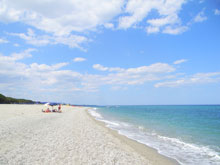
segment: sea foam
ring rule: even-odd
[[[220,157],[217,152],[212,149],[208,146],[204,146],[195,144],[187,143],[181,140],[182,139],[168,137],[160,135],[156,132],[154,131],[150,131],[145,129],[144,126],[139,126],[117,120],[111,120],[104,118],[101,114],[97,112],[97,109],[93,109],[89,111],[91,115],[95,117],[98,120],[106,123],[106,126],[114,130],[118,131],[118,133],[124,135],[129,138],[146,145],[155,148],[159,153],[164,155],[175,159],[181,164],[187,165],[192,164],[208,165],[206,164],[219,165],[220,163]]]

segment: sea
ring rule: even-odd
[[[114,130],[118,131],[118,133],[126,136],[131,139],[156,149],[161,154],[176,160],[181,164],[188,165],[220,165],[220,105],[162,105],[158,106],[154,105],[150,106],[114,106],[92,107],[89,111],[95,118],[97,120],[105,122],[106,126]]]

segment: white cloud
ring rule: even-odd
[[[110,0],[106,1],[100,0],[94,0],[86,1],[76,0],[72,1],[68,0],[59,1],[59,0],[36,1],[22,0],[18,1],[10,0],[1,0],[0,11],[0,21],[5,22],[17,22],[19,21],[35,27],[35,28],[40,29],[47,32],[53,33],[56,35],[69,35],[72,31],[76,31],[81,32],[87,30],[92,30],[98,26],[106,23],[120,13],[124,2],[123,0]]]
[[[171,81],[158,83],[154,85],[156,88],[161,87],[175,87],[185,83],[185,82],[182,78],[181,80]]]
[[[32,48],[28,49],[27,49],[22,52],[18,53],[13,53],[9,56],[5,56],[0,54],[0,76],[2,76],[6,79],[12,77],[19,77],[21,75],[25,76],[25,71],[26,65],[22,63],[16,61],[21,60],[25,58],[29,58],[32,57],[31,51],[32,52],[37,50],[35,49],[30,49]],[[15,81],[11,81],[9,82],[13,82]]]
[[[153,81],[161,80],[166,79],[170,79],[168,75],[174,72],[175,68],[165,63],[156,63],[148,66],[144,66],[133,68],[107,67],[97,64],[93,66],[95,70],[96,69],[103,71],[108,71],[104,74],[82,74],[78,72],[71,70],[66,70],[63,68],[70,63],[64,62],[58,63],[50,65],[46,64],[42,64],[34,63],[28,64],[22,63],[21,59],[32,57],[32,52],[37,50],[35,49],[27,49],[22,52],[18,53],[13,53],[8,56],[0,55],[0,78],[4,77],[0,84],[0,90],[9,89],[13,91],[19,91],[22,93],[25,91],[32,91],[32,93],[41,91],[42,92],[52,92],[68,93],[73,91],[78,92],[95,92],[99,90],[100,86],[108,85],[113,89],[117,87],[123,86],[123,89],[127,88],[126,85],[138,85]],[[16,86],[16,90],[14,89]]]
[[[164,63],[156,63],[148,66],[143,66],[135,68],[126,68],[128,69],[117,67],[105,67],[99,64],[97,64],[93,65],[93,68],[102,71],[106,71],[110,72],[110,73],[104,76],[98,77],[91,81],[91,78],[89,84],[106,84],[117,86],[120,85],[138,85],[143,84],[147,82],[159,80],[164,79],[169,79],[166,75],[175,71],[175,68],[174,68],[168,64]]]
[[[194,21],[197,22],[202,22],[208,19],[205,15],[204,12],[205,11],[202,11],[200,12],[195,16]]]
[[[13,22],[20,22],[39,30],[41,30],[41,35],[36,34],[33,30],[29,29],[27,33],[10,33],[13,35],[22,38],[29,44],[37,46],[63,44],[73,48],[78,48],[85,50],[81,45],[92,40],[84,35],[89,31],[95,31],[100,27],[104,27],[108,29],[124,29],[138,27],[142,29],[145,29],[148,34],[161,32],[168,34],[181,34],[189,29],[188,24],[184,25],[179,15],[183,5],[190,1],[184,0],[109,0],[92,0],[88,1],[76,0],[65,0],[61,1],[57,0],[47,0],[39,1],[21,0],[17,1],[13,0],[0,0],[0,22],[12,23]],[[204,16],[204,12],[200,12],[194,20],[196,22],[202,22],[208,18]],[[150,18],[148,16],[152,11],[156,11],[158,15]]]
[[[186,59],[179,59],[181,60],[174,61],[173,64],[179,64],[183,63],[187,61]]]
[[[99,64],[97,64],[93,65],[93,68],[97,70],[104,71],[108,71],[112,72],[114,71],[122,73],[135,73],[133,74],[138,73],[166,73],[175,71],[175,68],[174,68],[168,64],[164,63],[157,63],[147,66],[143,66],[135,68],[130,68],[126,69],[118,67],[105,67]]]
[[[8,83],[8,87],[16,87],[16,91],[28,91],[37,92],[42,89],[47,89],[50,91],[51,89],[62,90],[67,90],[70,88],[77,88],[78,86],[78,82],[81,78],[81,74],[73,71],[67,70],[63,70],[62,68],[69,64],[64,62],[51,65],[33,63],[28,65],[18,61],[19,60],[32,56],[30,53],[34,51],[33,49],[28,49],[23,52],[19,53],[12,53],[12,54],[8,56],[0,55],[0,77],[4,77],[4,79],[2,79],[2,83]],[[3,90],[5,89],[0,89]]]
[[[30,69],[33,71],[44,71],[42,72],[48,71],[52,71],[57,70],[69,64],[67,63],[58,63],[53,65],[49,65],[43,64],[32,63],[31,65],[30,63]]]
[[[144,20],[149,24],[144,27],[150,33],[156,33],[163,29],[164,26],[176,26],[174,27],[183,26],[178,15],[181,10],[184,3],[189,2],[186,0],[166,0],[168,1],[160,0],[127,0],[129,1],[121,0],[110,0],[106,1],[100,0],[94,0],[86,1],[76,0],[72,1],[68,0],[63,0],[62,2],[58,0],[36,1],[22,0],[18,1],[10,0],[1,0],[0,11],[0,22],[21,22],[41,30],[55,36],[68,36],[76,32],[84,32],[90,30],[92,31],[96,29],[100,26],[104,26],[106,28],[115,29],[115,25],[110,22],[116,22],[117,18],[119,29],[126,29],[132,27],[134,27]],[[157,10],[158,14],[156,18],[153,19],[146,18],[152,10]],[[38,44],[44,44],[48,42],[47,36],[46,38],[41,38]]]
[[[155,3],[157,3],[157,5],[159,5],[158,1],[154,1],[138,0],[140,1],[132,0],[128,0],[127,4],[126,5],[125,12],[129,14],[129,15],[124,16],[120,17],[119,22],[119,28],[126,29],[133,26],[134,25],[138,23],[144,19],[147,15],[156,5]]]
[[[107,86],[113,90],[123,90],[129,88],[129,86],[133,86],[145,84],[151,82],[156,82],[155,87],[174,87],[183,85],[220,82],[220,72],[206,73],[201,73],[190,76],[187,76],[183,74],[177,74],[175,67],[166,63],[156,63],[149,65],[130,68],[110,67],[106,67],[99,64],[93,65],[93,68],[102,71],[106,71],[99,74],[93,74],[81,73],[63,68],[70,63],[64,62],[54,64],[34,63],[28,64],[22,63],[22,59],[32,57],[32,52],[36,51],[36,49],[28,49],[18,53],[13,53],[7,56],[0,55],[0,76],[1,80],[0,85],[0,90],[2,91],[6,90],[14,93],[18,92],[22,93],[26,93],[31,97],[34,93],[34,96],[38,96],[38,99],[45,99],[41,96],[59,96],[60,94],[64,96],[68,96],[75,92],[80,93],[97,92],[101,86]],[[180,75],[185,77],[177,79]],[[163,82],[156,83],[159,81],[165,81]],[[167,81],[172,80],[174,81]]]
[[[154,26],[148,26],[146,29],[148,34],[154,33],[158,33],[160,31],[159,27],[154,27],[156,26],[152,27]]]
[[[168,26],[164,28],[166,29],[163,30],[163,33],[175,35],[180,34],[188,30],[188,27],[187,26],[183,26],[175,27]]]
[[[30,48],[23,51],[24,52],[17,53],[13,53],[9,56],[4,56],[0,54],[0,56],[1,62],[8,61],[15,61],[23,59],[28,57],[32,57],[31,52],[37,51],[36,49]]]
[[[10,41],[0,38],[0,44],[8,43]]]
[[[77,57],[72,60],[75,62],[82,62],[86,60],[86,59],[81,57]]]
[[[155,87],[176,87],[186,85],[196,84],[200,84],[213,83],[220,82],[220,72],[211,72],[209,73],[200,73],[193,75],[189,77],[182,78],[174,81],[170,81],[162,82],[155,84]]]
[[[101,66],[103,65],[98,64],[94,64],[93,67],[94,69],[102,71],[107,71],[109,69],[106,67]]]
[[[11,55],[13,59],[14,58],[15,60],[19,60],[27,57],[32,57],[32,54],[31,53],[35,51],[37,51],[37,49],[32,48],[28,48],[30,49],[27,49],[20,53],[14,53]]]
[[[220,10],[216,9],[214,11],[215,16],[216,15],[220,15]]]
[[[175,35],[180,34],[188,30],[188,27],[186,26],[182,26],[179,18],[176,13],[172,15],[168,15],[168,16],[155,19],[153,19],[146,21],[151,25],[147,27],[147,33],[156,33],[160,31],[160,30],[164,33],[169,34],[173,34]]]
[[[129,15],[121,16],[119,19],[119,28],[125,29],[136,26],[139,23],[145,19],[152,10],[156,10],[158,12],[159,16],[156,18],[152,19],[148,19],[147,22],[150,25],[146,27],[147,33],[155,33],[160,32],[161,28],[164,33],[168,30],[164,31],[163,30],[164,26],[169,26],[171,30],[172,29],[180,29],[180,27],[182,27],[180,18],[178,16],[179,10],[180,12],[182,5],[187,1],[183,0],[175,0],[169,1],[157,0],[153,1],[147,0],[138,0],[140,1],[133,0],[129,0],[127,4],[126,5],[125,12]],[[176,30],[175,34],[179,34],[180,33]],[[174,34],[174,32],[168,32],[170,34]],[[181,32],[185,32],[182,29]]]
[[[135,68],[130,68],[126,70],[127,72],[134,73],[165,73],[174,72],[175,70],[175,68],[174,68],[168,64],[164,63],[157,63],[147,66],[143,66]]]
[[[7,33],[12,36],[16,36],[22,39],[23,39],[29,44],[37,46],[41,46],[46,45],[50,43],[49,37],[47,36],[37,36],[32,29],[28,29],[27,34],[23,33]]]
[[[37,35],[33,30],[29,28],[26,34],[24,33],[8,33],[9,35],[16,36],[22,39],[23,39],[29,44],[36,46],[44,46],[49,44],[53,45],[57,44],[61,44],[69,46],[70,48],[74,48],[75,47],[83,49],[80,45],[81,44],[89,41],[86,37],[77,35],[71,35],[59,36],[41,35]]]
[[[175,24],[180,22],[180,21],[177,15],[175,14],[173,15],[169,15],[165,17],[161,18],[153,19],[147,21],[150,25],[151,23],[151,26],[159,27],[164,26],[168,24]]]
[[[110,23],[106,23],[105,22],[104,27],[108,29],[113,29],[114,28],[114,24]]]
[[[94,64],[93,67],[94,69],[102,71],[108,71],[112,72],[113,71],[123,71],[124,69],[117,67],[105,67],[99,64]]]

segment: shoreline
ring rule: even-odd
[[[174,159],[161,154],[155,149],[151,147],[139,142],[129,138],[124,135],[120,134],[119,134],[117,130],[114,130],[106,126],[107,125],[103,122],[95,119],[95,117],[93,116],[88,112],[90,107],[89,106],[86,110],[87,115],[98,125],[99,125],[106,129],[109,133],[122,142],[131,147],[138,153],[150,161],[150,163],[157,165],[180,165],[180,163],[176,160]]]
[[[71,164],[82,165],[80,164],[90,165],[95,164],[100,165],[104,164],[111,165],[119,164],[134,165],[160,165],[177,164],[177,162],[173,160],[161,155],[155,150],[119,134],[115,131],[107,128],[103,122],[96,121],[88,112],[89,107],[80,107],[62,106],[63,113],[42,113],[41,109],[46,107],[42,105],[0,105],[0,164],[4,165],[7,164]]]

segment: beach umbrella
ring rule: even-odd
[[[49,106],[50,103],[49,102],[45,104],[43,105],[45,106]]]
[[[48,107],[51,106],[53,110],[53,106],[57,105],[57,103],[49,103],[49,102],[43,105]]]
[[[53,111],[53,106],[59,105],[56,103],[49,103],[49,102],[43,105],[48,107],[51,106]]]
[[[49,103],[50,107],[51,106],[59,105],[57,103]]]
[[[49,104],[52,108],[53,111],[53,106],[59,105],[56,103],[50,103]]]

